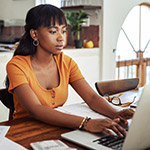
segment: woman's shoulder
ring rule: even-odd
[[[62,65],[67,69],[69,70],[76,65],[76,62],[72,59],[73,58],[67,55],[62,52],[60,54],[55,56],[58,63],[58,65],[62,66],[60,65]]]
[[[25,62],[23,61],[29,61],[30,56],[28,56],[30,55],[26,56],[17,55],[13,57],[12,58],[9,62],[23,62],[21,61]]]
[[[56,59],[60,60],[58,61],[62,61],[66,63],[67,63],[73,60],[72,59],[70,56],[69,56],[65,54],[64,53],[64,52],[59,53],[61,54],[56,55]]]
[[[30,64],[30,56],[25,56],[17,55],[13,57],[12,58],[8,63],[7,65],[11,65],[10,64],[12,65],[19,66],[26,66]]]

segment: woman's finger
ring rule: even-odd
[[[114,121],[112,121],[112,123],[110,127],[110,129],[112,129],[117,135],[121,137],[126,136],[126,132],[124,128],[122,128],[119,124]]]
[[[115,121],[113,122],[120,123],[120,118],[116,118],[112,120]]]
[[[108,128],[104,128],[104,132],[108,133],[110,135],[114,135],[114,133],[109,129]]]
[[[126,136],[126,131],[123,127],[118,124],[117,123],[116,127],[123,136]]]
[[[114,121],[123,127],[123,128],[127,128],[128,124],[128,121],[125,119],[121,117],[117,118],[116,118],[112,121]]]

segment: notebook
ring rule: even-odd
[[[141,150],[150,147],[150,116],[149,118],[150,112],[150,84],[144,87],[142,94],[137,107],[130,126],[126,137],[123,143],[123,145],[121,149],[126,150]],[[105,136],[106,136],[105,133],[94,134],[89,132],[79,130],[75,130],[67,133],[62,134],[61,136],[62,138],[85,147],[88,149],[102,150],[106,150],[113,149],[106,146],[101,145],[103,144],[97,144],[99,143],[94,141]]]

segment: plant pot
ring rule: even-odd
[[[83,46],[83,40],[74,40],[75,46],[77,48],[82,48]]]

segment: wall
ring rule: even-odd
[[[92,40],[94,44],[94,47],[99,47],[99,41],[100,37],[99,32],[99,27],[101,24],[102,23],[97,20],[100,20],[101,14],[100,16],[101,12],[101,9],[99,8],[95,9],[84,9],[84,11],[85,11],[89,14],[89,18],[88,25],[83,25],[82,31],[80,33],[80,38],[83,40],[89,41]],[[67,29],[69,29],[68,32],[68,38],[67,45],[70,46],[74,46],[74,42],[75,38],[72,33],[70,28]],[[79,9],[63,9],[64,13],[66,14],[70,12],[71,11],[79,11]],[[93,34],[90,34],[91,33]]]
[[[7,21],[11,19],[13,19],[24,20],[27,12],[29,9],[35,5],[35,0],[0,0],[1,5],[0,6],[0,20],[7,20]]]
[[[100,79],[103,80],[115,79],[115,53],[113,53],[113,49],[116,49],[117,43],[118,38],[121,27],[126,17],[132,8],[137,5],[144,2],[150,2],[149,0],[103,0],[103,29],[101,45],[102,50],[101,48],[100,58],[101,62],[100,73]]]

